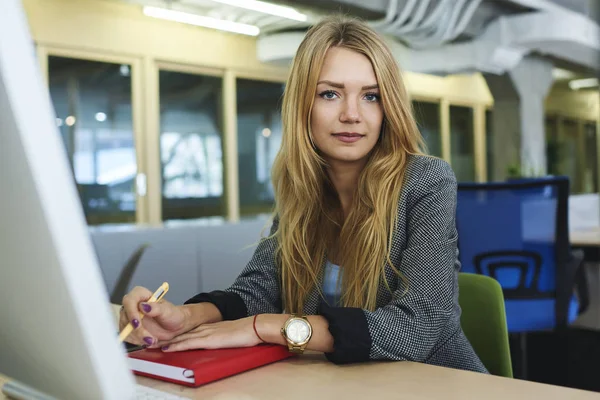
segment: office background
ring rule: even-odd
[[[89,225],[133,223],[157,225],[166,221],[203,218],[234,221],[270,212],[273,198],[269,171],[281,139],[279,106],[288,66],[260,62],[257,57],[257,38],[150,18],[142,14],[138,4],[108,0],[24,0],[41,67],[46,75],[60,130],[73,168]],[[520,171],[520,159],[504,160],[503,165],[494,168],[494,99],[483,75],[478,72],[441,76],[405,71],[405,78],[419,124],[431,153],[450,161],[460,181],[502,180],[514,174],[536,175],[536,171]],[[553,70],[553,82],[545,101],[545,124],[547,173],[569,175],[573,193],[598,193],[598,120],[600,113],[598,88],[572,90],[567,83],[576,78],[594,76],[594,72],[577,66],[569,71],[558,61]]]

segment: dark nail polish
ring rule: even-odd
[[[170,346],[166,345],[161,348],[163,351],[164,351],[168,349],[169,347]]]
[[[144,337],[144,339],[143,339],[148,345],[152,345],[154,341],[153,338],[149,337]]]
[[[133,327],[136,328],[140,327],[139,326],[139,321],[137,319],[133,319],[131,322]]]
[[[145,313],[149,313],[151,310],[151,306],[149,304],[145,303],[143,303],[142,306],[142,308]]]

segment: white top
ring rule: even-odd
[[[325,297],[325,300],[329,306],[335,307],[336,306],[341,306],[340,302],[341,292],[340,266],[327,261],[325,267],[323,282],[323,293]]]

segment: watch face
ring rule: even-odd
[[[310,333],[310,329],[309,325],[305,320],[301,319],[297,319],[290,322],[287,327],[286,332],[287,336],[292,342],[297,343],[302,343],[306,341],[309,337]]]

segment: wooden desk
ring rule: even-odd
[[[598,228],[594,228],[582,230],[569,231],[569,238],[571,246],[577,248],[600,248],[600,227]],[[540,242],[546,243],[554,241],[554,236],[546,232],[535,232],[537,233],[527,236],[525,240],[533,243]]]
[[[137,381],[141,384],[194,399],[218,400],[299,399],[322,398],[351,400],[375,398],[440,399],[496,399],[500,400],[533,399],[568,399],[575,400],[600,399],[600,393],[591,392],[492,376],[408,362],[384,362],[356,365],[337,366],[327,362],[321,354],[307,354],[297,358],[283,361],[266,366],[194,389],[138,376]]]
[[[589,293],[589,306],[587,311],[578,317],[574,324],[579,327],[599,331],[600,329],[600,233],[600,227],[570,232],[570,240],[572,247],[582,249],[584,252],[585,268]]]
[[[327,361],[322,354],[309,353],[302,356],[275,363],[197,388],[190,388],[145,377],[136,377],[136,381],[140,384],[194,399],[219,400],[298,399],[317,398],[342,399],[346,400],[376,398],[443,399],[484,399],[494,400],[541,399],[600,400],[600,393],[596,393],[537,383],[409,362],[377,362],[338,366]],[[9,379],[0,374],[0,386]],[[119,306],[114,305],[113,310],[118,316]],[[8,399],[0,393],[0,400]]]
[[[572,231],[569,233],[571,245],[575,247],[600,247],[600,227],[587,230],[576,231]]]

